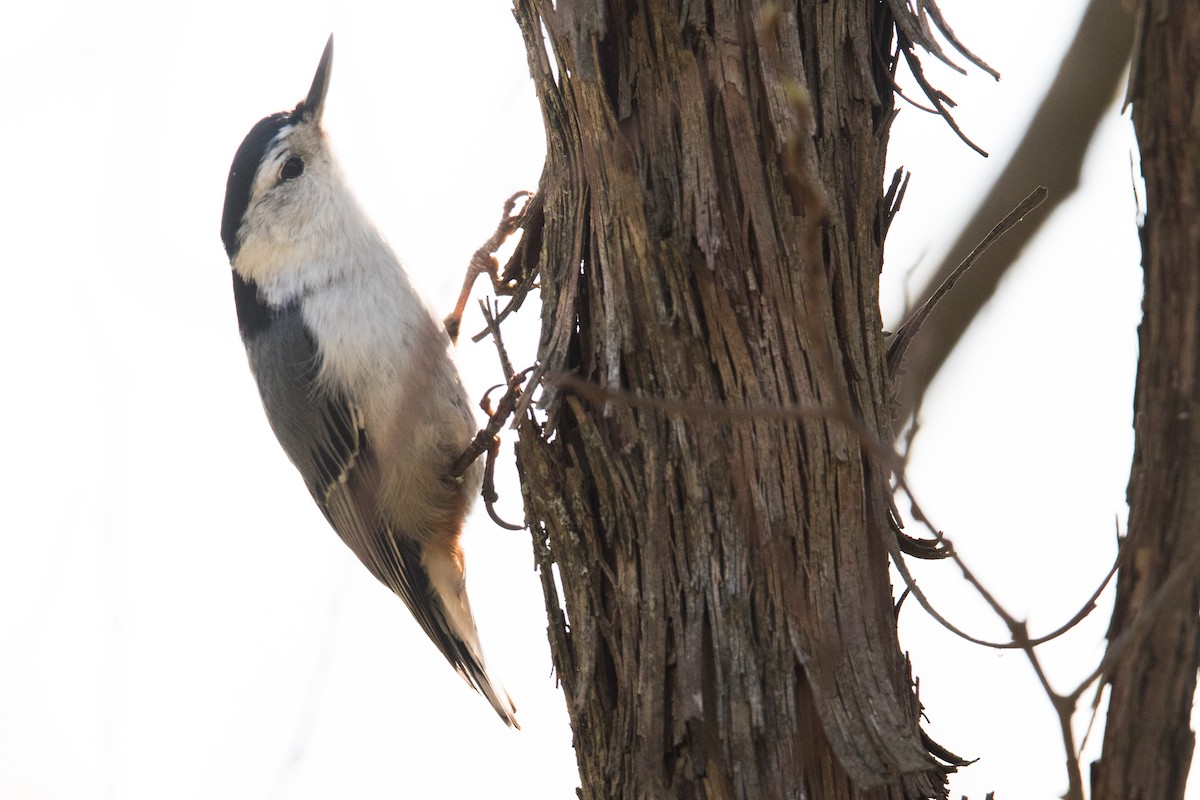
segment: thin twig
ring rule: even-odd
[[[1026,624],[1012,616],[984,586],[951,547],[951,556],[967,581],[1008,628],[1016,649],[1024,652],[1058,717],[1065,755],[1065,765],[1068,775],[1068,790],[1063,800],[1084,800],[1081,766],[1075,756],[1076,748],[1074,735],[1071,725],[1071,718],[1074,712],[1076,696],[1058,694],[1050,684],[1035,650],[1036,646],[1047,639],[1034,640],[1029,637]],[[898,553],[898,544],[892,540],[889,544],[895,560]],[[1066,626],[1068,630],[1086,616],[1085,612]],[[907,568],[896,565],[903,575],[907,573]],[[1104,583],[1106,584],[1115,572],[1115,566]],[[922,595],[915,589],[914,594],[920,602]],[[1088,605],[1093,605],[1096,593]]]
[[[1090,684],[1109,673],[1120,658],[1130,649],[1138,644],[1160,618],[1163,607],[1178,593],[1189,586],[1200,570],[1200,538],[1197,538],[1186,558],[1175,566],[1157,590],[1142,606],[1134,618],[1117,637],[1111,640],[1099,665],[1068,697],[1077,700]]]
[[[895,470],[900,458],[894,451],[883,447],[856,419],[838,406],[740,406],[639,395],[628,391],[606,388],[571,375],[556,373],[547,376],[547,381],[584,399],[599,403],[617,403],[630,407],[654,410],[677,416],[729,420],[790,419],[823,419],[838,422],[848,427],[859,439],[864,448]],[[896,552],[894,558],[907,586],[925,610],[951,632],[972,643],[996,649],[1020,649],[1025,646],[1022,641],[996,642],[973,636],[960,629],[940,614],[917,584],[904,562],[902,553]],[[1094,610],[1096,601],[1115,574],[1121,560],[1119,554],[1113,566],[1090,598],[1069,621],[1050,633],[1032,640],[1025,633],[1025,640],[1036,646],[1059,637],[1076,626]],[[990,605],[998,603],[957,555],[949,541],[937,531],[933,531],[937,542],[946,545],[945,555],[954,559],[966,578]],[[918,517],[928,525],[927,521],[914,500]],[[911,490],[905,485],[905,491],[912,497]]]
[[[989,247],[1021,221],[1025,216],[1043,203],[1048,196],[1048,189],[1039,186],[1010,212],[976,245],[937,289],[914,313],[910,315],[893,336],[888,349],[887,358],[889,374],[893,381],[897,379],[902,361],[912,340],[940,301],[952,290],[957,282]]]
[[[844,404],[831,405],[790,405],[768,406],[758,405],[732,406],[722,403],[681,400],[642,395],[624,390],[607,388],[566,373],[550,373],[545,379],[562,390],[570,391],[584,399],[601,403],[613,402],[635,408],[654,410],[677,416],[727,420],[783,419],[788,420],[822,419],[839,423],[854,433],[864,448],[890,466],[897,464],[896,452],[881,443]]]
[[[535,388],[541,384],[547,367],[540,362],[522,371],[521,376],[527,376],[524,388],[521,392],[512,415],[513,419],[512,429],[517,429],[522,420],[534,420],[531,408]],[[502,337],[499,326],[502,316],[496,316],[493,310],[483,304],[483,315],[488,326],[487,331],[492,335],[506,380],[511,381],[514,374]]]
[[[893,561],[900,560],[895,564],[905,583],[906,588],[931,617],[950,632],[971,643],[989,648],[1003,650],[1022,649],[1027,645],[1015,638],[1007,642],[988,640],[971,635],[956,626],[937,610],[919,586],[901,554],[893,554]],[[1109,572],[1089,598],[1069,620],[1052,631],[1039,637],[1027,640],[1029,646],[1036,647],[1060,637],[1077,626],[1095,610],[1097,601],[1114,576],[1121,561],[1122,553],[1119,552]],[[950,558],[958,565],[968,583],[972,585],[990,605],[995,601],[974,575],[954,549],[951,541],[942,535],[936,540],[946,546],[942,557]]]
[[[1076,755],[1076,759],[1082,759],[1084,750],[1086,747],[1099,716],[1100,702],[1104,687],[1102,683],[1097,685],[1095,697],[1091,706],[1092,712],[1089,717],[1089,721],[1082,738],[1079,743]]]
[[[965,580],[973,587],[1009,629],[1014,647],[1025,653],[1059,720],[1069,786],[1063,800],[1084,800],[1081,764],[1079,754],[1083,745],[1076,746],[1072,720],[1081,695],[1088,685],[1103,673],[1104,666],[1117,656],[1109,655],[1118,644],[1117,640],[1111,643],[1100,667],[1083,683],[1068,695],[1060,694],[1052,688],[1034,648],[1075,627],[1093,610],[1100,594],[1115,575],[1124,560],[1128,539],[1123,539],[1113,565],[1106,577],[1088,601],[1072,619],[1051,634],[1035,639],[1029,637],[1026,623],[1013,617],[983,585],[950,545],[950,556],[959,567]],[[1143,635],[1170,591],[1176,591],[1200,564],[1200,542],[1188,558],[1142,610],[1149,613],[1146,619],[1137,618],[1126,634],[1135,626],[1141,629],[1139,635]],[[945,623],[923,600],[923,594],[913,586],[913,596],[940,622]],[[920,519],[935,535],[944,540],[924,516],[918,512]],[[911,578],[906,566],[897,562],[897,568],[907,580]],[[894,560],[898,557],[898,544],[893,542],[888,544]],[[1131,641],[1120,642],[1119,649],[1130,646]],[[1171,587],[1172,579],[1178,583]],[[905,489],[911,498],[911,490]]]
[[[514,370],[501,335],[499,325],[500,319],[484,300],[480,300],[480,307],[487,325],[486,332],[491,333],[497,352],[503,373],[506,381],[511,382],[514,374]]]
[[[912,451],[913,443],[920,430],[921,424],[920,414],[922,406],[919,402],[911,418],[911,422],[902,435],[902,446],[901,455],[903,470],[906,475]],[[923,404],[923,397],[921,401]]]
[[[1026,640],[1023,649],[1058,718],[1065,756],[1065,766],[1068,776],[1068,789],[1062,800],[1084,800],[1082,772],[1080,762],[1075,756],[1076,750],[1075,739],[1071,721],[1076,705],[1069,698],[1059,694],[1052,687],[1038,657],[1033,645]],[[997,605],[993,609],[1003,614],[1015,638],[1025,636],[1025,624],[1012,618]]]
[[[503,321],[512,313],[520,308],[528,292],[535,287],[538,275],[534,272],[526,276],[521,283],[515,286],[511,292],[512,298],[504,308],[496,315],[495,320],[497,324]],[[471,337],[473,343],[478,343],[488,336],[491,331],[490,325]]]

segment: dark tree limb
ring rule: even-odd
[[[1120,0],[1091,0],[1054,80],[1016,150],[993,187],[962,231],[915,306],[920,308],[993,224],[1018,203],[1032,186],[1045,186],[1049,191],[1048,201],[1030,222],[997,243],[960,283],[952,303],[943,304],[924,326],[912,345],[905,385],[897,400],[901,421],[911,415],[919,400],[977,313],[992,296],[1000,279],[1055,208],[1076,190],[1086,149],[1105,111],[1112,106],[1129,59],[1134,20]]]
[[[1200,552],[1200,91],[1200,7],[1195,3],[1143,3],[1138,47],[1137,84],[1132,88],[1133,114],[1146,186],[1147,215],[1141,233],[1145,290],[1134,411],[1135,451],[1129,486],[1128,556],[1118,575],[1116,604],[1109,632],[1110,649],[1136,631],[1141,642],[1124,650],[1106,670],[1110,701],[1101,759],[1094,765],[1092,780],[1094,800],[1181,800],[1196,740],[1189,724],[1200,657],[1200,580],[1196,569]],[[1138,622],[1155,603],[1160,603],[1151,626],[1139,629]],[[1174,602],[1161,602],[1164,588],[1175,583]]]

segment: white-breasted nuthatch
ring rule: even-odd
[[[344,182],[321,125],[332,61],[331,35],[306,98],[292,110],[269,115],[253,127],[237,151],[228,178],[221,233],[231,266],[239,327],[270,425],[329,523],[375,577],[402,598],[428,636],[469,683],[484,694],[507,725],[517,726],[513,702],[488,675],[465,588],[460,532],[481,480],[481,465],[473,464],[461,478],[452,478],[450,466],[467,448],[477,427],[450,351],[451,340]]]

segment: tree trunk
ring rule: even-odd
[[[1101,760],[1093,766],[1094,800],[1175,800],[1183,797],[1195,740],[1189,725],[1200,655],[1200,583],[1195,576],[1200,544],[1200,6],[1193,2],[1147,2],[1135,70],[1134,119],[1146,188],[1147,217],[1142,232],[1145,295],[1135,402],[1136,447],[1128,492],[1130,511],[1129,528],[1109,638],[1114,642],[1127,631],[1143,635],[1108,674],[1111,696]],[[1159,596],[1158,592],[1179,569],[1191,569],[1181,589],[1155,612],[1151,626],[1135,622]]]
[[[888,798],[945,796],[945,773],[924,746],[907,662],[898,645],[888,566],[889,470],[869,454],[869,441],[892,442],[877,291],[885,217],[881,199],[885,150],[893,108],[888,58],[893,23],[886,3],[803,1],[788,7],[745,1],[517,0],[516,8],[545,117],[548,159],[519,255],[539,269],[544,321],[539,354],[545,414],[522,419],[517,454],[551,616],[551,649],[566,695],[586,798]],[[565,617],[552,573],[558,569]]]

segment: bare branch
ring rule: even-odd
[[[889,374],[894,384],[899,380],[903,359],[913,339],[941,300],[952,290],[957,282],[989,247],[1015,226],[1030,212],[1042,204],[1048,196],[1047,188],[1039,186],[1011,211],[974,247],[957,267],[946,277],[932,294],[904,321],[891,340],[887,356]]]
[[[1077,626],[1095,610],[1097,601],[1116,573],[1122,555],[1119,551],[1112,567],[1090,597],[1069,620],[1051,632],[1035,638],[1028,638],[1027,633],[1025,640],[1019,641],[1015,638],[1007,642],[988,640],[971,635],[956,626],[937,610],[918,585],[905,563],[896,563],[897,568],[905,582],[906,590],[913,595],[930,616],[947,630],[959,637],[974,644],[994,649],[1023,649],[1027,646],[1036,647],[1058,638]],[[939,535],[936,541],[944,546],[943,557],[952,559],[959,567],[968,583],[991,605],[995,599],[978,580],[954,549],[949,539]]]
[[[671,399],[641,395],[626,391],[606,388],[571,375],[555,374],[547,376],[548,381],[587,400],[606,403],[613,402],[636,408],[650,409],[677,416],[727,420],[782,419],[826,419],[844,424],[858,437],[864,448],[894,470],[903,466],[901,456],[887,449],[854,418],[837,406],[742,406]],[[1096,602],[1115,574],[1121,559],[1120,552],[1104,579],[1078,612],[1065,623],[1049,633],[1031,640],[1025,630],[1022,639],[1014,638],[1008,642],[992,641],[973,636],[960,629],[939,613],[919,586],[904,562],[902,553],[896,552],[893,557],[907,587],[929,614],[949,631],[972,643],[996,649],[1020,649],[1037,646],[1057,638],[1074,628],[1094,610]],[[948,539],[930,526],[936,542],[944,546],[938,557],[951,557],[959,567],[965,578],[994,609],[1000,605],[956,553]],[[902,474],[897,471],[898,479],[911,498],[911,491],[903,482]],[[917,516],[929,525],[914,500]]]
[[[607,388],[565,373],[546,375],[546,380],[562,390],[569,391],[584,399],[596,402],[614,402],[632,407],[659,411],[669,415],[722,420],[789,419],[824,419],[840,423],[854,433],[866,451],[878,457],[888,466],[898,465],[898,457],[894,451],[880,442],[845,405],[800,405],[766,406],[759,405],[731,406],[727,404],[673,399],[642,395],[623,390]]]
[[[905,385],[897,400],[900,419],[908,416],[966,329],[992,295],[999,280],[1057,205],[1072,195],[1078,186],[1082,162],[1097,126],[1114,99],[1129,58],[1133,36],[1133,21],[1119,0],[1090,0],[1077,32],[1052,83],[1011,159],[953,245],[923,294],[930,296],[960,262],[963,253],[975,245],[1000,216],[1013,206],[1031,185],[1045,185],[1052,193],[1042,214],[1031,224],[1006,237],[963,281],[956,304],[944,306],[925,324],[910,364]]]
[[[951,557],[958,566],[964,577],[1008,628],[1012,639],[1012,645],[1006,646],[1018,649],[1025,653],[1045,693],[1058,717],[1065,755],[1065,763],[1069,784],[1064,800],[1084,800],[1081,768],[1076,755],[1077,750],[1070,717],[1074,714],[1077,695],[1062,695],[1056,692],[1050,684],[1035,650],[1036,646],[1052,637],[1044,637],[1038,641],[1030,638],[1025,622],[1017,620],[982,584],[951,547]],[[1082,613],[1053,635],[1057,636],[1068,630],[1084,618],[1094,605],[1094,600],[1115,572],[1115,564],[1104,583],[1085,607]],[[912,581],[909,585],[922,605],[943,625],[949,625],[944,619],[931,610]],[[907,581],[911,581],[911,576],[906,567],[897,562],[897,567]],[[898,546],[892,542],[893,560],[897,558]],[[969,638],[956,628],[948,627],[955,633],[965,638]]]
[[[1118,636],[1110,641],[1104,657],[1096,668],[1068,697],[1078,699],[1091,683],[1105,676],[1126,653],[1137,645],[1161,618],[1165,606],[1178,600],[1178,595],[1190,586],[1200,572],[1200,538],[1197,538],[1186,557],[1174,566],[1160,586],[1140,608],[1137,614]]]

